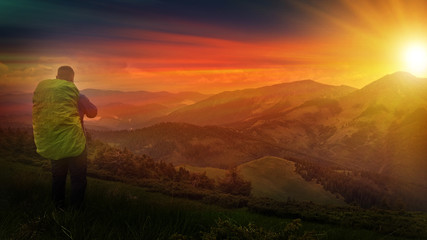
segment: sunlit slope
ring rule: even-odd
[[[306,152],[312,156],[321,158],[327,156],[327,160],[332,160],[343,167],[370,170],[380,172],[395,161],[397,151],[402,159],[413,158],[413,154],[410,148],[402,147],[405,145],[393,146],[389,145],[392,137],[397,137],[392,133],[398,131],[402,138],[409,138],[413,135],[410,129],[415,128],[420,130],[419,134],[423,135],[422,119],[411,121],[412,116],[416,116],[427,109],[427,80],[414,77],[407,73],[400,72],[388,75],[370,84],[363,88],[338,99],[323,98],[313,99],[283,113],[272,116],[267,115],[234,125],[253,135],[297,151]],[[422,158],[427,157],[422,151],[417,151],[420,155],[415,158]],[[406,165],[412,160],[403,160]]]
[[[253,195],[259,197],[268,197],[279,200],[285,200],[290,199],[300,201],[312,201],[317,203],[330,204],[345,204],[341,197],[339,200],[335,195],[327,191],[319,184],[312,181],[308,182],[302,178],[299,174],[295,172],[295,163],[281,158],[273,157],[265,157],[240,165],[238,169],[244,178],[252,183],[253,190],[252,191]]]
[[[402,180],[421,183],[426,186],[427,179],[425,173],[427,169],[427,152],[420,145],[424,144],[427,133],[425,126],[427,103],[427,79],[417,78],[410,74],[402,72],[388,75],[376,81],[343,99],[341,103],[344,110],[340,117],[342,124],[338,125],[339,129],[327,142],[335,147],[334,153],[347,162],[364,167],[368,167],[381,173],[385,173]]]
[[[324,98],[328,97],[333,98],[339,97],[348,94],[356,89],[345,86],[334,86],[323,84],[310,80],[303,80],[289,83],[285,83],[258,88],[226,92],[215,95],[192,105],[184,107],[172,113],[167,117],[161,120],[165,121],[184,122],[200,125],[212,125],[225,124],[249,119],[268,114],[275,114],[286,111],[303,103],[308,100],[315,98]]]
[[[427,105],[427,79],[417,78],[410,74],[402,72],[398,72],[386,76],[347,96],[340,101],[343,111],[338,115],[337,130],[327,141],[331,155],[341,159],[344,163],[390,175],[406,181],[416,182],[426,186],[427,154],[425,147],[419,147],[426,142],[427,130],[425,122]]]
[[[188,117],[198,121],[198,117],[209,119],[221,119],[225,116],[233,122],[234,117],[243,119],[226,126],[234,128],[202,127],[174,123],[155,126],[139,131],[141,140],[128,138],[129,133],[111,135],[107,142],[118,142],[129,139],[119,145],[128,147],[135,145],[131,149],[174,162],[178,164],[186,164],[204,167],[223,167],[234,166],[269,155],[324,164],[333,168],[357,170],[380,174],[391,179],[385,186],[387,190],[403,197],[409,208],[419,209],[423,202],[427,201],[427,141],[427,79],[417,78],[410,74],[402,72],[398,72],[383,77],[362,88],[340,96],[327,94],[305,100],[298,105],[279,104],[250,115],[242,113],[251,109],[259,109],[251,101],[231,107],[223,102],[218,102],[215,109],[209,107],[213,99],[221,100],[240,99],[238,93],[247,92],[258,92],[253,89],[235,92],[230,92],[214,96],[190,107],[202,107],[198,114],[193,115],[189,113]],[[296,83],[290,83],[286,86],[294,86],[294,90],[300,89],[301,96],[308,96],[310,91],[325,86],[309,81],[301,81]],[[229,111],[229,115],[218,115],[217,114]],[[300,96],[294,96],[301,100]]]
[[[312,181],[308,182],[302,178],[299,174],[295,172],[295,163],[281,158],[268,156],[239,165],[238,170],[242,177],[252,183],[252,194],[257,197],[266,197],[284,201],[289,200],[306,201],[310,201],[323,204],[328,204],[341,205],[345,204],[342,198],[338,198],[333,194],[327,191],[319,184]],[[196,172],[201,173],[205,172],[207,176],[214,179],[223,178],[227,171],[221,169],[206,167],[208,168],[197,167],[186,165],[181,167],[183,167],[192,172]]]
[[[398,72],[386,76],[373,82],[365,87],[341,98],[335,99],[314,99],[279,115],[273,116],[264,116],[248,121],[240,123],[240,129],[254,136],[260,137],[270,142],[301,152],[305,152],[313,158],[335,162],[341,168],[374,172],[390,177],[389,189],[403,197],[410,207],[418,207],[422,205],[421,201],[427,200],[427,114],[427,79],[417,78],[410,74],[402,72]],[[309,156],[305,160],[312,161]],[[239,127],[239,123],[234,126]]]

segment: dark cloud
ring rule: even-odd
[[[60,40],[91,36],[108,38],[113,37],[114,31],[108,32],[108,29],[128,28],[186,34],[231,39],[260,39],[283,35],[298,35],[304,32],[297,19],[301,13],[294,5],[284,1],[239,0],[235,1],[218,0],[214,1],[175,0],[125,1],[52,1],[44,0],[38,1],[14,0],[0,2],[0,30],[3,38],[10,39],[22,38],[29,41],[33,38],[56,38]],[[203,28],[203,24],[212,27]],[[200,27],[194,27],[196,23]]]

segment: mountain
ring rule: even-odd
[[[427,199],[427,124],[427,79],[418,78],[406,72],[398,72],[383,77],[360,89],[356,89],[344,86],[332,86],[308,80],[286,83],[258,88],[227,92],[209,96],[193,93],[183,93],[177,94],[165,93],[105,91],[91,89],[82,91],[99,107],[99,118],[87,122],[87,126],[100,129],[126,129],[145,128],[129,131],[93,131],[94,137],[130,149],[136,153],[147,154],[158,160],[203,167],[225,168],[240,165],[267,156],[273,156],[296,161],[312,162],[338,170],[353,172],[368,172],[390,180],[383,186],[385,190],[401,196],[409,206],[419,209]],[[31,123],[31,94],[16,93],[0,95],[1,121],[10,123],[19,121]],[[170,120],[170,123],[151,124]]]
[[[272,115],[265,115],[233,124],[232,126],[253,136],[298,151],[307,151],[314,157],[326,157],[348,168],[371,169],[379,171],[384,163],[387,149],[385,145],[389,132],[394,130],[394,126],[405,124],[405,119],[427,107],[427,100],[425,94],[427,87],[427,81],[416,78],[406,73],[399,72],[380,79],[359,90],[357,90],[338,98],[315,98],[307,101],[300,105],[283,112]]]
[[[106,90],[86,89],[80,92],[89,97],[92,102],[99,108],[98,117],[94,120],[87,119],[89,128],[97,128],[101,127],[109,129],[127,129],[140,128],[149,125],[151,120],[158,117],[166,115],[179,108],[199,101],[205,99],[208,95],[192,92],[171,93],[167,92],[153,92],[141,91],[127,92]]]
[[[344,110],[340,115],[341,124],[336,124],[340,129],[328,142],[335,145],[341,141],[344,151],[340,153],[341,157],[348,159],[353,158],[353,163],[356,164],[354,157],[358,156],[358,161],[361,167],[367,167],[378,168],[379,173],[393,161],[393,155],[399,149],[389,146],[390,134],[395,131],[397,126],[401,127],[410,123],[407,119],[426,108],[427,106],[427,98],[425,93],[427,89],[427,79],[421,79],[407,73],[399,72],[386,76],[347,96],[341,100],[341,105]],[[408,132],[401,132],[400,139],[404,139]],[[410,149],[403,150],[408,154]]]
[[[140,128],[147,125],[151,119],[166,115],[179,108],[202,100],[209,96],[194,92],[168,93],[170,92],[152,92],[142,91],[126,92],[110,90],[86,89],[80,92],[88,97],[98,108],[98,116],[93,119],[85,118],[86,127],[97,129],[123,129]],[[17,125],[27,125],[31,126],[32,116],[32,93],[13,93],[0,95],[0,124],[4,126]]]
[[[159,121],[184,122],[199,125],[221,125],[246,120],[265,115],[281,113],[293,108],[311,99],[318,98],[336,98],[348,94],[356,89],[345,86],[334,86],[318,83],[311,80],[304,80],[290,83],[285,83],[258,88],[225,92],[217,94],[199,102],[179,109],[171,113],[166,117],[160,119]]]
[[[391,189],[400,192],[406,199],[406,203],[418,199],[427,200],[427,152],[425,147],[427,143],[427,79],[417,78],[410,74],[401,72],[397,72],[386,76],[360,89],[338,98],[333,99],[323,98],[310,100],[285,112],[274,115],[266,115],[233,124],[233,127],[256,138],[263,139],[267,142],[299,152],[306,152],[308,156],[304,160],[312,158],[330,160],[342,169],[370,171],[393,179]],[[413,202],[412,206],[422,204]]]
[[[96,104],[100,106],[104,106],[112,103],[117,102],[125,103],[139,106],[143,105],[154,104],[159,104],[170,107],[177,107],[185,105],[191,104],[204,99],[210,95],[205,95],[200,93],[194,92],[182,92],[178,93],[160,92],[136,91],[129,91],[129,92],[109,90],[90,89],[86,89],[79,92],[86,95]]]
[[[32,126],[32,93],[7,93],[0,95],[0,126]]]
[[[222,127],[214,126],[198,126],[181,123],[173,123],[161,124],[135,131],[112,132],[108,134],[99,132],[94,135],[106,141],[152,156],[160,160],[203,167],[218,167],[223,168],[240,165],[268,155],[297,161],[313,162],[335,170],[352,172],[357,175],[358,171],[379,176],[387,182],[382,181],[374,188],[381,188],[391,196],[400,196],[409,207],[415,209],[423,209],[423,202],[427,201],[427,151],[425,147],[427,143],[427,79],[417,78],[410,74],[402,72],[397,72],[383,77],[360,89],[331,86],[309,81],[302,81],[246,90],[220,93],[192,105],[180,108],[163,119],[202,124],[223,124]],[[257,171],[264,171],[261,165]]]
[[[156,125],[140,129],[130,131],[126,130],[122,131],[92,131],[91,135],[95,138],[116,146],[125,147],[138,154],[145,154],[156,160],[170,162],[176,165],[185,164],[194,166],[223,168],[227,168],[271,154],[276,155],[280,155],[285,150],[274,145],[244,134],[232,129],[218,126],[199,126],[183,123],[162,123]]]

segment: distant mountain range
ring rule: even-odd
[[[97,131],[92,131],[93,136],[109,143],[128,148],[136,153],[149,155],[155,159],[180,164],[204,167],[226,168],[243,164],[266,156],[270,156],[314,162],[336,169],[352,171],[367,171],[391,178],[398,183],[399,192],[418,206],[427,200],[427,79],[417,78],[406,72],[398,72],[383,77],[360,89],[343,86],[333,86],[306,80],[258,88],[224,92],[211,96],[191,92],[174,94],[165,92],[125,92],[88,89],[81,92],[89,97],[99,108],[99,117],[93,120],[88,120],[86,126]],[[18,122],[31,124],[31,94],[9,94],[0,96],[1,124]],[[120,130],[122,131],[99,131],[99,130]]]
[[[247,121],[259,117],[280,114],[296,107],[310,100],[320,98],[324,99],[337,98],[346,95],[357,89],[345,86],[333,86],[319,83],[309,80],[304,80],[295,82],[278,84],[259,88],[225,92],[215,95],[199,102],[179,109],[161,119],[161,121],[184,122],[200,125],[220,125],[229,124],[234,122]]]
[[[414,201],[427,200],[427,79],[421,79],[405,72],[398,72],[386,76],[360,89],[356,89],[344,86],[331,86],[307,80],[259,88],[221,93],[207,98],[194,104],[180,108],[163,117],[157,118],[155,122],[169,121],[190,123],[194,125],[170,124],[168,132],[160,132],[154,137],[146,133],[165,125],[157,125],[139,130],[140,138],[144,140],[144,146],[150,146],[163,154],[161,159],[179,164],[187,164],[206,167],[221,167],[241,164],[268,155],[289,159],[297,159],[321,163],[340,169],[368,171],[392,178],[397,181],[401,193]],[[111,133],[107,139],[105,133],[97,133],[96,136],[114,143],[121,142],[120,146],[132,146],[124,142],[125,134]],[[192,158],[185,154],[187,148],[182,146],[198,145],[199,156]],[[168,146],[166,150],[153,143],[175,142],[174,147]],[[215,129],[207,130],[208,126],[200,127],[195,125],[221,125]],[[217,132],[233,131],[233,134],[213,134]],[[141,146],[137,149],[141,153],[150,154],[150,152],[141,150]],[[137,135],[138,131],[130,133]]]
[[[87,96],[97,106],[99,110],[97,119],[92,120],[87,118],[87,125],[89,128],[106,129],[131,129],[140,128],[149,125],[152,119],[166,115],[182,107],[195,103],[204,99],[210,96],[194,92],[168,93],[170,92],[149,92],[143,91],[127,92],[90,89],[81,90],[81,93]]]
[[[86,127],[94,129],[108,130],[132,129],[147,126],[152,119],[169,114],[179,108],[185,106],[198,102],[210,96],[195,92],[185,92],[177,93],[140,91],[128,92],[108,90],[89,89],[85,89],[79,92],[88,97],[98,108],[98,116],[94,119],[86,119]],[[13,93],[0,95],[0,125],[7,126],[15,126],[26,125],[31,126],[32,122],[32,93]]]

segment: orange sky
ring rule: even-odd
[[[91,88],[133,91],[137,90],[178,92],[183,91],[196,91],[207,93],[269,85],[282,82],[309,79],[329,84],[361,87],[387,74],[408,69],[404,61],[404,49],[412,42],[419,42],[426,45],[427,2],[420,1],[289,1],[277,6],[253,0],[248,2],[241,1],[231,6],[226,6],[226,2],[218,1],[218,5],[198,5],[189,10],[187,6],[174,10],[178,6],[150,6],[152,14],[140,14],[144,9],[125,5],[116,11],[124,11],[121,15],[114,12],[116,7],[110,5],[106,7],[73,5],[74,11],[64,16],[72,20],[62,22],[66,31],[51,24],[52,20],[43,12],[45,8],[60,11],[65,7],[51,4],[38,7],[23,7],[21,2],[5,2],[0,6],[3,34],[0,50],[0,85],[3,91],[32,91],[40,80],[54,78],[57,67],[64,65],[71,65],[76,71],[76,84],[80,89]],[[39,11],[46,19],[18,23],[12,20],[13,10],[22,12],[31,11],[35,14]],[[21,28],[26,34],[16,34]],[[421,77],[425,77],[425,73],[416,73]],[[223,14],[224,9],[232,9]]]

